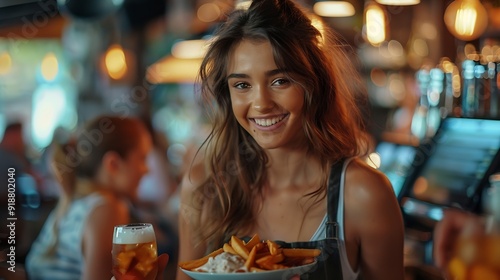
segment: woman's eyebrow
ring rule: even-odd
[[[267,76],[273,76],[279,74],[283,74],[287,72],[289,72],[285,70],[287,69],[276,69],[268,71],[264,74]]]
[[[226,79],[228,80],[232,78],[249,78],[249,75],[245,74],[236,73],[232,73],[228,75]]]
[[[272,70],[266,71],[265,76],[269,77],[272,76],[279,74],[285,73],[288,72],[284,69],[274,69]],[[232,78],[249,78],[249,75],[240,73],[232,73],[228,75],[226,79],[228,80]]]

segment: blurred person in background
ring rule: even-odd
[[[1,205],[7,205],[8,193],[8,189],[9,169],[14,170],[15,178],[29,169],[28,161],[25,155],[25,144],[24,146],[22,123],[16,123],[18,122],[7,125],[3,137],[0,143],[0,173],[1,171],[0,180],[0,193]],[[0,216],[2,225],[0,229],[0,233],[4,234],[7,230],[5,223],[7,222],[7,209],[2,209]]]
[[[280,240],[283,247],[322,248],[316,269],[307,275],[308,279],[371,279],[398,280],[404,278],[403,253],[404,230],[401,211],[390,183],[383,174],[367,165],[363,158],[368,153],[369,141],[357,100],[360,96],[359,87],[362,83],[340,40],[325,26],[313,25],[310,13],[291,0],[254,0],[249,8],[236,10],[215,34],[200,68],[201,93],[209,106],[214,104],[212,114],[213,128],[181,183],[180,234],[179,262],[197,259],[221,247],[234,235],[242,238],[256,234],[265,240]],[[190,279],[184,273],[178,272],[177,280]]]
[[[23,133],[24,133],[23,123],[19,122],[13,122],[6,127],[3,137],[0,143],[0,164],[3,180],[6,175],[8,168],[14,168],[17,176],[23,175],[33,177],[38,183],[39,181],[38,177],[32,166],[32,164],[26,154],[26,144]],[[7,178],[0,183],[1,184],[7,184]],[[6,192],[7,186],[0,191]]]
[[[142,122],[138,119],[109,116],[100,116],[87,123],[74,140],[54,146],[52,166],[61,188],[58,204],[48,217],[39,235],[33,244],[26,260],[26,268],[29,279],[43,279],[60,280],[83,279],[94,280],[111,278],[112,263],[111,258],[112,240],[114,225],[130,223],[129,201],[137,199],[137,190],[140,180],[148,171],[146,159],[152,145],[150,136]]]
[[[2,164],[12,165],[18,167],[19,171],[25,172],[29,171],[31,165],[26,155],[26,147],[24,138],[23,133],[23,123],[19,122],[14,122],[9,124],[6,128],[0,143],[0,157]]]
[[[36,185],[37,181],[33,180],[36,176],[31,167],[31,163],[26,155],[26,146],[24,136],[24,126],[22,122],[18,121],[13,121],[7,125],[0,143],[0,205],[6,208],[0,209],[0,237],[2,241],[0,249],[0,262],[5,259],[5,253],[4,249],[10,245],[16,245],[16,262],[23,263],[28,249],[26,245],[21,243],[27,233],[25,231],[24,211],[22,206],[25,202],[25,197],[22,195],[30,189],[36,192]],[[5,238],[12,234],[7,226],[9,217],[16,218],[15,226],[16,240],[19,244],[8,244]],[[15,207],[12,212],[8,211],[9,195],[16,195],[12,198],[14,202],[13,206]],[[0,271],[0,278],[2,273]]]

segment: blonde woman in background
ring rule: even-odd
[[[114,225],[130,223],[128,200],[135,199],[140,179],[149,171],[145,160],[152,146],[150,135],[141,121],[133,118],[123,118],[112,116],[100,116],[87,123],[74,141],[55,147],[52,166],[59,180],[62,189],[60,199],[57,206],[49,216],[27,257],[26,268],[29,279],[54,280],[88,279],[89,280],[110,279],[112,266],[111,258],[112,240]]]

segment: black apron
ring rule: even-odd
[[[340,183],[344,160],[341,160],[332,166],[329,177],[327,189],[327,211],[326,234],[326,239],[317,241],[299,242],[285,243],[287,242],[275,241],[284,248],[317,248],[321,250],[321,255],[317,257],[317,264],[307,273],[301,275],[301,279],[324,280],[342,280],[343,278],[340,256],[338,234],[339,226],[337,220],[338,207],[339,201]]]

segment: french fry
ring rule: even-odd
[[[255,245],[251,250],[249,254],[249,256],[245,263],[245,268],[246,266],[247,270],[250,270],[254,265],[256,254],[256,252],[257,250]]]
[[[245,246],[242,240],[235,236],[232,236],[231,239],[231,246],[237,254],[244,258],[246,260],[247,260],[249,256],[249,252],[247,248]]]
[[[179,262],[179,266],[184,269],[187,270],[191,270],[199,267],[203,265],[207,262],[210,257],[214,257],[218,255],[223,252],[223,248],[221,248],[199,259],[189,261]]]
[[[226,242],[223,246],[224,253],[225,252],[230,253],[234,255],[237,255],[236,251],[232,248],[232,246],[227,243]]]
[[[270,240],[267,240],[267,244],[269,249],[270,254],[272,255],[276,255],[280,253],[281,253],[280,245]]]
[[[264,249],[265,245],[265,243],[260,242],[258,243],[253,247],[255,247],[257,252],[262,251],[260,250]]]
[[[250,251],[251,251],[253,247],[260,243],[260,238],[258,234],[254,234],[250,240],[246,243],[245,242],[245,246],[249,252]]]
[[[270,253],[267,251],[263,252],[261,252],[256,254],[256,259],[260,259],[267,256],[270,256]]]
[[[317,249],[293,248],[283,248],[277,243],[271,240],[261,241],[258,235],[254,234],[248,242],[244,242],[236,236],[232,236],[230,241],[224,244],[223,247],[199,259],[188,261],[180,262],[179,267],[188,270],[193,270],[205,264],[210,257],[214,257],[223,252],[230,254],[236,255],[244,259],[244,266],[236,272],[258,272],[282,269],[309,264],[314,262],[317,256],[321,255],[321,250]]]
[[[277,263],[282,262],[285,258],[283,254],[279,254],[275,255],[269,255],[256,260],[255,262],[259,265],[261,265],[265,263],[273,264]]]
[[[321,254],[321,250],[317,249],[313,249],[295,248],[286,248],[281,252],[287,257],[300,257],[304,258],[309,257],[316,257],[320,255]]]

